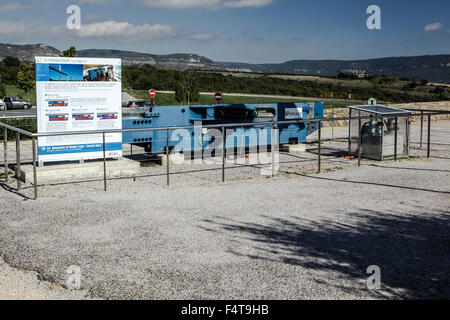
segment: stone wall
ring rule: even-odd
[[[450,101],[441,101],[437,102],[426,102],[414,103],[392,104],[392,107],[408,109],[426,109],[439,110],[450,111]],[[324,114],[324,118],[335,118],[348,117],[349,113],[348,108],[336,108],[332,109],[325,109]],[[338,121],[328,122],[324,122],[323,127],[333,126],[337,127],[348,126],[348,121],[344,120],[340,120]],[[445,120],[443,119],[450,120],[450,114],[445,115],[432,116],[432,121]],[[412,117],[411,121],[420,121],[420,117]]]
[[[450,111],[450,101],[441,101],[437,102],[431,102],[415,103],[395,104],[391,106],[393,106],[398,108],[413,109],[428,109],[437,110]],[[450,118],[450,114],[448,114],[444,115],[432,116],[432,121],[445,120],[449,120]],[[414,117],[410,120],[415,121],[420,121],[420,117]]]

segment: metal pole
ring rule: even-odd
[[[428,131],[427,148],[427,158],[430,158],[431,138],[431,115],[428,115]]]
[[[397,161],[397,156],[398,138],[398,117],[395,117],[395,122],[394,139],[394,160]]]
[[[334,121],[335,120],[331,121],[332,129],[332,140],[334,140]],[[332,109],[332,117],[334,120],[334,106]]]
[[[106,147],[105,134],[103,131],[103,154],[104,172],[104,191],[107,191],[106,171]]]
[[[33,177],[34,183],[33,181],[34,187],[34,200],[37,200],[38,196],[37,185],[37,177],[36,158],[36,139],[34,136],[32,139],[32,144],[33,162]]]
[[[358,167],[362,166],[361,165],[361,161],[362,145],[361,127],[361,120],[359,117],[358,122]],[[360,113],[359,116],[360,118]]]
[[[243,158],[243,163],[246,164],[245,155],[245,139],[244,128],[242,125],[241,130],[241,149],[240,156],[244,157]]]
[[[169,164],[170,166],[169,155],[169,130],[166,130],[166,182],[168,187],[170,184],[169,175],[170,177],[170,169]]]
[[[424,122],[423,115],[423,111],[421,111],[421,119],[420,134],[420,149],[422,149],[423,143],[423,120]]]
[[[132,144],[130,145],[131,149],[131,157],[133,154],[133,145]]]
[[[272,177],[276,176],[275,175],[274,161],[275,143],[275,138],[274,140],[275,134],[275,124],[272,124],[271,137],[271,163]]]
[[[351,123],[352,109],[349,109],[349,113],[348,124],[349,128],[348,133],[348,152],[351,153]]]
[[[18,132],[16,132],[16,173],[17,187],[17,191],[20,191],[21,187],[21,178],[20,161],[20,133]]]
[[[318,173],[322,172],[321,171],[321,121],[319,121],[318,124]]]
[[[5,128],[3,128],[4,144],[4,166],[5,182],[8,182],[8,169],[7,152],[7,129]]]
[[[222,127],[222,182],[225,182],[225,145],[226,141],[225,134],[225,129],[226,128]]]

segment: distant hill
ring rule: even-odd
[[[391,77],[410,78],[418,80],[426,79],[432,82],[450,83],[450,54],[444,55],[431,55],[407,57],[395,57],[361,60],[294,60],[276,64],[253,64],[234,62],[217,62],[199,55],[181,53],[177,54],[159,55],[129,51],[106,49],[79,50],[78,57],[102,57],[121,58],[123,65],[135,65],[148,64],[159,67],[185,69],[220,70],[242,72],[318,75],[336,75],[340,72],[352,74],[386,75]],[[60,50],[43,44],[25,45],[4,44],[0,43],[0,59],[9,56],[14,56],[22,60],[34,60],[34,56],[58,56],[62,54]]]
[[[96,57],[121,58],[124,65],[134,65],[149,64],[155,66],[171,68],[201,68],[199,69],[209,68],[213,66],[217,67],[213,61],[205,57],[194,54],[183,54],[183,53],[163,55],[157,55],[145,53],[140,53],[132,51],[128,51],[105,49],[89,49],[87,50],[81,50],[78,52],[78,56],[83,57]]]
[[[221,64],[228,70],[233,71],[250,72],[273,73],[283,73],[313,75],[335,75],[340,72],[358,75],[362,73],[373,75],[387,75],[392,77],[407,78],[412,78],[418,80],[426,79],[435,82],[450,83],[450,55],[428,55],[424,56],[404,57],[395,57],[375,59],[346,61],[338,60],[295,60],[277,64],[254,64],[232,63],[222,62]]]
[[[36,44],[20,45],[0,43],[0,60],[7,56],[11,56],[19,58],[21,60],[25,60],[34,61],[34,56],[58,56],[62,54],[61,51],[53,47],[42,44]]]

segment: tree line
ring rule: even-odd
[[[147,64],[145,65],[123,66],[122,71],[122,83],[124,89],[143,90],[153,89],[167,91],[175,90],[175,97],[178,102],[185,102],[189,103],[198,101],[200,91],[258,94],[298,96],[310,97],[344,99],[350,97],[357,100],[366,100],[375,96],[378,100],[392,102],[404,102],[449,100],[446,89],[438,88],[429,91],[428,95],[419,97],[411,93],[420,85],[426,85],[427,81],[423,80],[419,83],[412,81],[398,90],[393,90],[391,85],[400,79],[383,76],[370,76],[368,80],[373,85],[366,87],[354,87],[350,88],[339,84],[306,80],[301,81],[289,79],[283,79],[266,76],[258,77],[241,77],[230,75],[225,75],[219,72],[208,72],[197,70],[178,70],[159,68]],[[26,61],[22,62],[14,57],[5,57],[0,63],[0,97],[5,96],[5,84],[11,84],[17,86],[29,94],[30,90],[35,87],[35,76],[33,63]],[[72,57],[78,55],[74,46],[63,52],[63,56]],[[348,75],[341,73],[334,78],[343,79],[352,79],[353,75]]]
[[[430,95],[419,97],[410,93],[418,86],[427,84],[426,79],[420,83],[413,82],[400,90],[392,90],[391,85],[400,79],[383,76],[374,76],[369,79],[371,86],[367,87],[346,87],[340,84],[336,84],[306,80],[302,81],[269,77],[240,77],[231,75],[225,75],[219,72],[210,72],[190,70],[185,71],[157,68],[148,64],[137,66],[123,66],[123,87],[127,89],[144,90],[151,88],[158,90],[175,90],[178,102],[189,101],[188,95],[190,95],[190,101],[195,101],[198,91],[239,93],[298,96],[325,98],[329,97],[346,99],[351,95],[352,99],[361,100],[367,100],[373,96],[382,101],[397,102],[408,102],[425,101],[448,100],[444,90],[430,90]]]

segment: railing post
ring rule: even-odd
[[[225,182],[225,148],[226,141],[225,134],[225,127],[222,127],[222,182]]]
[[[102,135],[103,137],[103,160],[104,182],[104,191],[107,191],[107,180],[106,175],[107,177],[106,170],[106,144],[105,137],[105,133],[104,131]]]
[[[169,150],[169,131],[167,128],[166,133],[166,182],[168,187],[170,184],[169,175],[170,177],[170,171]]]
[[[4,166],[5,182],[7,183],[9,179],[8,178],[8,169],[7,152],[7,129],[5,128],[3,128],[4,144]]]
[[[427,158],[430,158],[431,144],[431,115],[428,115],[428,131],[427,148]]]
[[[398,144],[398,117],[395,117],[395,122],[394,139],[394,161],[397,161],[397,157],[398,151],[397,152]]]
[[[241,126],[241,143],[240,154],[239,156],[243,157],[243,163],[246,164],[245,153],[245,131],[243,126]]]
[[[351,125],[352,109],[349,109],[348,126],[349,126],[348,133],[348,151],[350,155],[351,152]]]
[[[33,162],[33,176],[34,194],[34,200],[37,200],[38,196],[37,185],[37,179],[36,156],[36,138],[34,137],[32,137],[32,148],[33,158],[32,156]]]
[[[331,121],[332,131],[332,142],[334,139],[334,120]],[[333,105],[332,112],[332,116],[333,120],[335,116],[334,108],[335,109]]]
[[[361,120],[360,116],[361,116],[359,113],[358,124],[358,167],[362,166],[361,165],[361,161],[362,147],[362,143],[361,126]]]
[[[20,156],[20,133],[18,132],[16,132],[16,173],[17,187],[17,191],[20,191],[21,189],[21,176],[20,161],[21,163]]]
[[[276,176],[275,175],[275,163],[274,165],[275,160],[274,156],[275,148],[275,124],[272,124],[271,135],[271,169],[272,177]]]
[[[423,111],[421,111],[421,119],[420,134],[420,149],[422,149],[423,143],[423,120],[424,122],[423,115]]]
[[[319,119],[318,126],[318,173],[321,173],[321,122]]]

